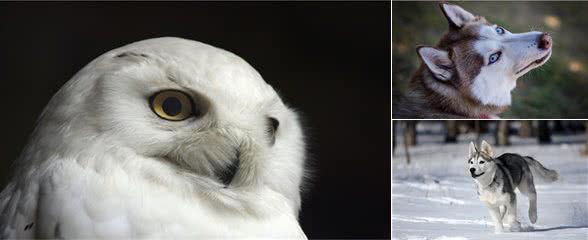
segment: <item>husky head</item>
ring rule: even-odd
[[[480,104],[490,106],[506,107],[511,104],[511,91],[515,88],[517,79],[529,71],[544,64],[551,57],[552,47],[552,38],[546,33],[540,32],[512,33],[505,28],[489,22],[483,17],[476,16],[458,6],[445,3],[440,3],[441,9],[449,23],[449,30],[442,38],[436,47],[417,47],[418,54],[435,79],[426,84],[435,91],[448,97],[460,95]]]
[[[493,158],[493,155],[491,147],[486,141],[483,141],[480,150],[477,149],[473,142],[470,142],[469,154],[468,161],[469,167],[469,171],[472,177],[477,180],[481,177],[482,178],[487,178],[493,176],[497,166]]]

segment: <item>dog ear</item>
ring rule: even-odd
[[[467,22],[475,20],[475,16],[471,13],[465,10],[459,6],[446,3],[440,3],[440,7],[442,11],[447,19],[449,23],[450,27],[459,29],[460,28]]]
[[[477,150],[475,146],[474,142],[470,142],[469,151],[469,157],[467,158],[471,158],[476,154]]]
[[[481,152],[483,152],[487,154],[488,156],[492,157],[493,155],[492,149],[490,145],[484,140],[483,139],[481,146]]]
[[[431,47],[427,47],[419,46],[417,48],[417,52],[420,57],[427,67],[434,75],[438,79],[443,81],[447,81],[452,77],[453,73],[452,69],[453,67],[453,63],[446,51],[441,50]]]

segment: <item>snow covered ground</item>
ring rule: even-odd
[[[496,156],[506,152],[513,152],[532,156],[549,168],[557,170],[561,179],[551,184],[537,183],[538,205],[538,220],[536,224],[530,224],[527,212],[529,204],[527,198],[521,194],[517,194],[518,220],[527,228],[526,232],[494,234],[492,224],[486,209],[478,199],[473,182],[467,171],[466,160],[469,142],[475,139],[474,134],[460,135],[458,144],[442,144],[443,136],[438,134],[419,135],[419,145],[410,148],[411,164],[407,166],[401,134],[397,134],[397,149],[393,156],[392,215],[392,239],[434,239],[438,240],[495,239],[531,239],[535,240],[546,239],[588,239],[588,158],[579,154],[584,147],[585,135],[553,136],[554,144],[544,145],[537,145],[535,139],[519,139],[511,136],[512,147],[493,147]],[[494,141],[491,135],[484,135],[480,138],[486,140],[492,145]]]

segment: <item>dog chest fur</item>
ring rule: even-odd
[[[478,185],[479,198],[483,203],[489,205],[500,206],[508,204],[511,200],[510,194],[504,193],[499,187],[493,188],[489,188],[481,189]]]

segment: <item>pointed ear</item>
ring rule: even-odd
[[[450,27],[459,28],[463,27],[463,26],[466,22],[473,21],[476,17],[471,13],[465,10],[459,6],[446,3],[440,3],[441,10],[442,10],[450,25]]]
[[[491,158],[493,155],[493,154],[491,146],[484,140],[483,139],[481,146],[481,152],[483,152],[490,156]]]
[[[472,142],[470,142],[469,151],[469,157],[467,158],[471,158],[476,154],[477,150],[474,143]]]
[[[417,46],[417,52],[420,57],[427,67],[434,75],[437,79],[445,81],[449,80],[453,74],[453,63],[446,51],[441,50],[431,47]]]

